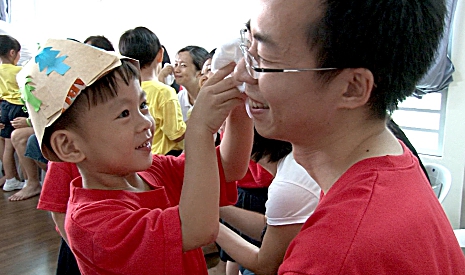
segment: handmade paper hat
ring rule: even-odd
[[[69,40],[59,40],[51,39],[46,42],[37,55],[30,60],[17,75],[17,80],[35,132],[43,154],[48,160],[57,160],[56,155],[45,147],[42,142],[45,130],[45,128],[50,126],[66,111],[83,89],[93,83],[108,72],[121,65],[120,59],[126,58],[115,53],[101,50],[92,46]]]

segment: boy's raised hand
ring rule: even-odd
[[[189,120],[189,125],[196,124],[196,127],[203,125],[213,134],[217,132],[230,112],[232,110],[239,105],[244,104],[247,95],[241,93],[236,86],[242,83],[235,81],[233,77],[226,77],[233,72],[236,63],[230,63],[230,64],[219,70],[210,78],[207,81],[200,90],[190,117]]]

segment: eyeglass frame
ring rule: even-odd
[[[258,73],[290,73],[310,71],[321,71],[338,70],[338,68],[290,68],[286,69],[268,68],[263,68],[257,67],[249,63],[254,63],[258,65],[258,61],[250,54],[249,49],[251,42],[246,36],[246,33],[249,31],[246,29],[240,30],[241,38],[241,42],[239,46],[243,54],[244,59],[247,71],[252,78],[258,79]]]

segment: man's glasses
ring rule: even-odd
[[[310,71],[320,71],[337,70],[337,68],[303,68],[299,69],[295,68],[284,69],[266,68],[260,68],[257,61],[255,59],[249,52],[249,48],[251,44],[250,40],[248,38],[248,30],[243,28],[240,32],[241,36],[241,43],[239,46],[243,54],[246,66],[247,71],[252,78],[258,79],[260,73],[288,73]]]

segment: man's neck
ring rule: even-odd
[[[293,148],[294,156],[297,162],[302,165],[321,187],[324,193],[328,192],[334,183],[352,166],[356,163],[362,160],[374,157],[389,155],[399,155],[403,153],[402,147],[397,140],[386,127],[383,121],[366,121],[362,124],[354,124],[354,128],[346,128],[330,137],[325,137],[323,141],[317,144],[293,144]]]

